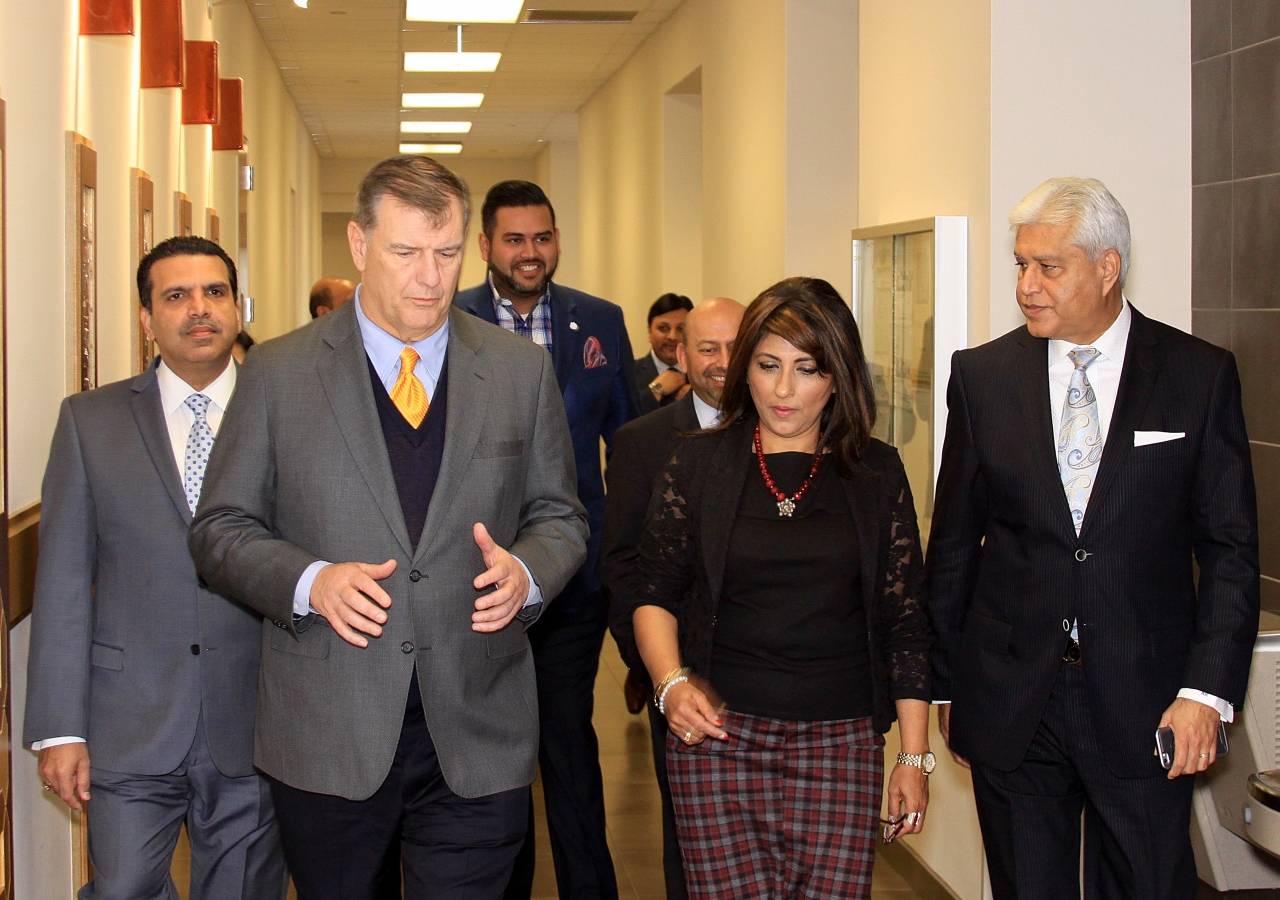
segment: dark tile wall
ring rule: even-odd
[[[1280,3],[1275,0],[1192,0],[1193,256],[1192,297],[1194,334],[1235,352],[1241,376],[1244,404],[1258,489],[1264,608],[1280,614]]]

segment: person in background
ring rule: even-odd
[[[314,320],[339,308],[354,297],[356,289],[356,285],[348,279],[337,277],[325,277],[320,279],[313,285],[310,296],[310,313]]]
[[[1054,177],[1017,204],[1008,220],[1016,231],[1017,301],[1027,324],[990,343],[954,354],[948,393],[949,416],[939,469],[928,562],[930,608],[938,639],[934,665],[941,731],[953,752],[969,762],[994,898],[1079,898],[1081,818],[1085,838],[1083,880],[1085,897],[1185,900],[1198,892],[1189,820],[1195,776],[1215,762],[1217,732],[1244,700],[1259,614],[1260,586],[1256,497],[1237,369],[1231,353],[1142,315],[1123,295],[1131,244],[1128,215],[1101,181]],[[1155,754],[1155,732],[1166,725],[1173,730],[1177,755],[1166,773]]]
[[[232,356],[238,364],[243,364],[249,350],[256,345],[256,341],[243,329],[237,334],[235,342],[232,348]]]
[[[719,409],[726,373],[745,307],[730,298],[718,297],[699,303],[685,320],[683,338],[677,352],[681,366],[687,373],[692,390],[683,398],[623,426],[616,435],[608,469],[604,524],[601,541],[601,577],[611,597],[611,620],[630,617],[626,610],[627,582],[639,576],[635,561],[653,486],[681,434],[712,428],[719,422]],[[683,900],[687,895],[666,768],[666,720],[652,703],[648,706],[656,775],[662,799],[663,859],[667,900]],[[633,712],[638,712],[654,689],[624,625],[614,633],[629,669],[626,686],[629,708],[635,695],[640,700]]]
[[[192,553],[205,580],[265,615],[255,761],[269,782],[299,900],[381,896],[389,849],[398,842],[408,900],[498,900],[526,831],[539,736],[534,664],[525,632],[580,567],[586,555],[587,518],[575,492],[572,444],[550,357],[529,343],[453,307],[468,222],[469,195],[465,184],[448,168],[425,156],[401,155],[377,163],[362,180],[347,237],[363,282],[355,300],[317,322],[255,348],[208,466],[204,498],[189,535]]]
[[[205,467],[238,381],[232,350],[240,328],[235,265],[216,243],[191,235],[165,240],[142,258],[137,273],[142,331],[158,347],[158,360],[134,378],[68,397],[62,403],[43,486],[39,560],[33,606],[24,741],[38,753],[43,786],[75,810],[88,809],[88,840],[94,878],[79,892],[80,899],[178,896],[170,875],[171,858],[185,820],[190,841],[192,900],[284,898],[288,880],[271,796],[253,763],[255,705],[262,634],[261,616],[207,588],[187,548],[188,527],[202,492]]]
[[[561,250],[553,207],[541,188],[528,181],[505,181],[490,189],[483,205],[479,248],[488,265],[487,282],[458,294],[457,307],[534,342],[550,352],[573,439],[578,498],[586,508],[590,532],[586,562],[529,632],[537,675],[540,723],[540,769],[552,852],[560,898],[616,898],[616,877],[606,838],[605,808],[597,738],[592,722],[595,682],[609,611],[597,571],[601,525],[604,514],[604,490],[600,462],[600,444],[611,450],[616,431],[636,414],[632,395],[632,352],[620,306],[553,282]],[[511,900],[528,900],[532,893],[536,846],[531,811],[529,829],[506,895]]]
[[[772,896],[869,897],[883,782],[883,735],[897,719],[903,748],[886,786],[892,830],[912,834],[922,829],[933,759],[928,743],[930,629],[923,591],[923,567],[912,494],[898,452],[871,437],[876,406],[858,330],[848,305],[826,281],[792,277],[765,290],[747,309],[728,366],[717,428],[681,439],[658,481],[639,548],[637,571],[613,625],[635,644],[655,686],[654,701],[667,720],[667,764],[689,896],[698,900]],[[628,606],[633,637],[625,632]]]
[[[640,413],[645,414],[683,397],[688,390],[688,383],[677,357],[677,348],[681,344],[684,320],[693,305],[688,297],[666,292],[651,305],[648,314],[648,336],[652,351],[635,361],[635,386]]]

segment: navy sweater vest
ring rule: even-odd
[[[411,426],[395,406],[371,362],[369,370],[380,421],[405,523],[412,546],[418,545],[441,466],[445,439],[447,411],[447,382],[448,366],[447,355],[428,412],[416,430]]]

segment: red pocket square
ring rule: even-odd
[[[597,337],[591,336],[584,342],[583,355],[583,360],[584,368],[588,369],[592,369],[606,366],[608,362]]]

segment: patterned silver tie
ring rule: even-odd
[[[1077,347],[1068,353],[1075,367],[1070,380],[1066,401],[1062,412],[1057,450],[1058,466],[1065,493],[1070,506],[1075,532],[1079,534],[1103,450],[1103,444],[1096,396],[1085,371],[1101,354],[1093,347]]]
[[[197,393],[188,397],[184,403],[193,411],[195,419],[190,430],[186,445],[184,467],[184,488],[191,512],[194,514],[199,500],[205,470],[214,441],[214,436],[206,417],[208,406],[211,401],[207,396]]]

